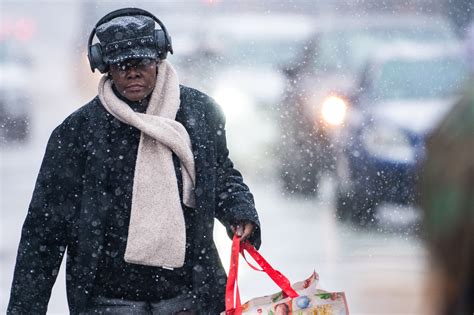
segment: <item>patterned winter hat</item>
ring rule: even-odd
[[[112,64],[120,62],[127,59],[132,59],[147,58],[158,59],[158,54],[154,37],[155,21],[149,17],[141,15],[133,16],[120,16],[98,26],[96,30],[96,34],[103,48],[105,57],[104,60],[107,64]]]

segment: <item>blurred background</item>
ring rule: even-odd
[[[71,113],[94,97],[100,75],[90,71],[87,58],[87,39],[97,20],[114,9],[131,6],[149,10],[164,22],[173,40],[174,54],[168,58],[176,68],[182,84],[197,88],[215,98],[226,114],[228,142],[232,158],[254,194],[261,219],[263,243],[261,253],[293,282],[305,279],[315,270],[319,273],[323,288],[332,291],[345,291],[352,314],[431,314],[432,299],[426,287],[430,276],[430,257],[421,236],[423,213],[417,205],[417,185],[422,163],[426,156],[426,139],[452,108],[468,84],[469,69],[463,41],[473,16],[474,6],[471,0],[354,1],[208,0],[152,1],[0,0],[0,202],[1,227],[0,252],[0,313],[6,311],[19,237],[47,140],[52,130]],[[240,284],[243,300],[276,292],[278,288],[265,276],[241,265]],[[53,291],[49,308],[50,314],[68,314],[63,269]],[[223,228],[219,224],[215,231],[216,242],[225,267],[229,265],[230,243]]]

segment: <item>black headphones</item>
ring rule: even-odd
[[[154,34],[154,40],[158,54],[160,60],[166,59],[168,52],[173,53],[171,38],[165,26],[156,16],[145,10],[137,8],[123,8],[111,12],[100,19],[91,32],[88,42],[88,58],[92,72],[95,72],[96,68],[102,73],[107,72],[109,65],[104,60],[103,46],[99,43],[92,44],[93,39],[96,32],[97,27],[112,20],[112,19],[123,16],[129,16],[140,15],[147,16],[151,18],[160,25],[161,29],[155,29]]]

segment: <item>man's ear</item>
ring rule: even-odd
[[[110,72],[107,72],[106,75],[108,80],[110,80],[113,85],[114,83],[114,81]]]

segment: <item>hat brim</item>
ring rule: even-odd
[[[130,59],[139,59],[148,58],[157,60],[158,55],[155,49],[148,48],[144,47],[135,47],[127,49],[109,53],[105,61],[108,64],[115,64]]]

